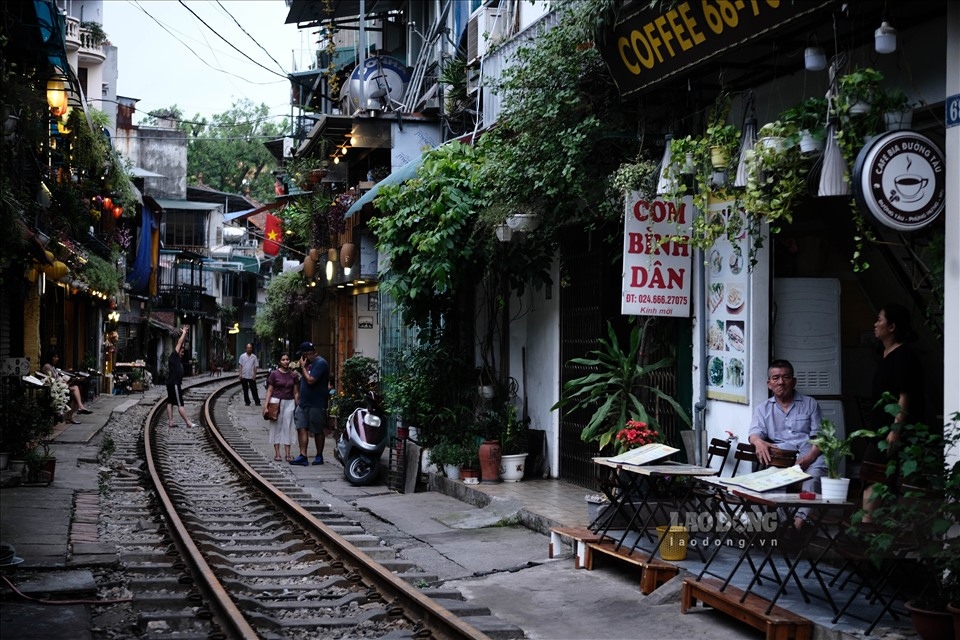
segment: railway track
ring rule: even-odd
[[[441,591],[435,601],[415,586],[431,579],[340,512],[308,495],[291,477],[256,453],[229,420],[227,398],[239,385],[215,380],[185,389],[186,406],[193,416],[200,411],[202,428],[166,427],[164,401],[157,402],[147,413],[141,441],[135,450],[130,441],[117,446],[114,457],[125,461],[127,470],[110,481],[112,532],[120,547],[120,570],[114,580],[132,596],[136,619],[123,622],[140,638],[484,638],[489,637],[440,603],[456,601],[456,595]],[[460,614],[472,621],[485,617],[483,612],[464,607]],[[499,637],[522,637],[522,630],[504,633],[493,618]],[[109,607],[97,619],[101,626],[110,625]]]

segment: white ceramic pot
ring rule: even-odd
[[[539,217],[535,214],[515,214],[507,217],[506,221],[507,225],[514,231],[525,232],[531,231],[535,229],[539,226]]]
[[[907,130],[911,128],[913,111],[896,111],[886,112],[884,115],[885,126],[887,131]]]
[[[455,465],[445,464],[443,466],[444,472],[447,478],[451,480],[460,480],[460,465]]]
[[[767,136],[760,139],[760,144],[764,147],[772,150],[777,153],[783,153],[786,149],[786,139],[780,136]]]
[[[847,478],[831,479],[833,478],[822,477],[820,479],[822,495],[823,499],[830,502],[846,502],[850,480]]]
[[[803,130],[799,143],[801,153],[806,154],[804,155],[818,153],[823,150],[824,144],[823,140],[818,140],[807,130]]]
[[[861,100],[851,103],[849,109],[849,113],[853,115],[862,115],[867,113],[870,111],[871,107],[870,103]]]
[[[526,452],[521,454],[505,455],[501,455],[500,472],[500,479],[504,482],[519,482],[523,478],[525,467],[525,462],[528,455]]]

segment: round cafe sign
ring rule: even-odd
[[[867,143],[858,156],[854,168],[854,190],[860,206],[864,207],[883,225],[901,231],[917,230],[933,222],[945,208],[945,162],[942,152],[929,138],[913,131],[894,131],[879,136]]]

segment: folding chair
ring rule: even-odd
[[[722,475],[731,447],[731,443],[725,439],[713,438],[710,442],[707,451],[707,458],[705,466],[711,467],[714,457],[719,456],[721,461],[717,476]]]
[[[736,476],[741,462],[745,462],[749,463],[749,467],[746,473],[753,473],[755,466],[759,464],[759,459],[756,453],[756,449],[754,445],[746,443],[738,443],[734,455],[735,462],[733,468],[732,475]]]

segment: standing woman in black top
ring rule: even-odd
[[[909,312],[903,305],[891,303],[881,308],[874,326],[874,335],[882,346],[882,358],[875,371],[872,384],[872,401],[877,404],[885,392],[892,394],[899,402],[900,412],[894,417],[887,413],[883,404],[873,407],[868,417],[869,421],[868,428],[875,432],[884,427],[891,427],[885,438],[887,449],[883,452],[878,445],[883,439],[878,438],[870,444],[864,456],[864,461],[886,466],[889,457],[897,445],[900,428],[905,424],[923,422],[925,418],[924,387],[924,375],[922,363],[918,355],[907,343],[914,338]],[[869,514],[874,508],[872,497],[874,484],[864,488],[863,499],[863,508]],[[871,517],[865,514],[864,521],[869,522]]]
[[[181,386],[184,375],[182,360],[185,350],[184,343],[190,326],[185,325],[175,348],[169,358],[168,374],[166,383],[168,396],[167,413],[169,427],[174,427],[172,408],[176,405],[180,415],[188,427],[195,426],[189,419],[185,410]]]

